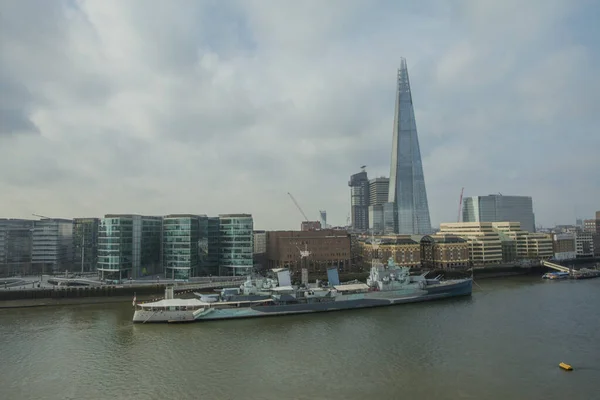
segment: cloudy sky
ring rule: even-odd
[[[600,27],[600,5],[594,0],[381,0],[255,0],[0,0],[0,217],[30,217],[34,213],[55,217],[100,216],[106,213],[160,214],[252,212],[257,229],[298,229],[302,217],[286,193],[291,192],[311,219],[318,219],[318,209],[327,209],[330,224],[345,224],[349,211],[348,177],[366,163],[369,176],[389,176],[396,70],[402,57],[407,57],[433,225],[456,219],[461,187],[467,196],[494,193],[532,195],[538,224],[573,223],[576,215],[587,217],[600,208]]]

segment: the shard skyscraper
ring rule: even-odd
[[[406,60],[402,58],[401,65],[398,70],[394,124],[393,131],[393,140],[389,186],[389,198],[384,210],[386,223],[391,229],[392,223],[395,232],[399,234],[428,234],[432,231],[420,151]]]

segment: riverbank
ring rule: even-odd
[[[60,289],[31,289],[0,292],[0,309],[13,308],[95,304],[131,302],[135,293],[138,302],[151,300],[163,297],[165,285],[150,285],[145,287],[117,287],[113,286],[97,287],[76,287]],[[475,280],[498,278],[523,275],[541,275],[548,270],[544,267],[532,267],[501,266],[497,267],[475,268],[473,273]],[[429,277],[441,275],[446,279],[462,278],[470,276],[470,272],[457,270],[435,270],[428,273]],[[340,274],[340,280],[344,282],[356,279],[362,281],[367,279],[369,273],[354,273],[350,274]],[[194,291],[212,293],[213,289]],[[315,279],[327,280],[326,275]]]
[[[13,300],[3,301],[0,302],[0,309],[25,308],[51,306],[79,305],[94,304],[124,303],[128,302],[132,303],[132,297],[127,296],[118,296],[114,297],[97,297],[75,298],[54,298],[32,299]],[[136,300],[140,301],[147,301],[152,299],[149,297]]]

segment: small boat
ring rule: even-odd
[[[542,276],[543,279],[557,280],[564,279],[568,279],[569,277],[569,273],[567,272],[557,271],[559,272],[551,272],[547,273]]]

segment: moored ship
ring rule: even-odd
[[[304,284],[300,286],[292,286],[289,270],[285,269],[272,270],[277,274],[277,280],[268,278],[250,277],[238,288],[223,289],[218,297],[202,296],[198,299],[173,299],[173,288],[168,288],[165,299],[155,302],[136,305],[133,322],[185,322],[284,315],[378,307],[409,303],[435,300],[459,296],[469,296],[472,292],[472,278],[450,280],[426,279],[425,275],[411,276],[408,268],[397,266],[390,257],[386,266],[374,258],[369,277],[365,284],[358,281],[340,284],[337,268],[328,269],[328,286]]]

